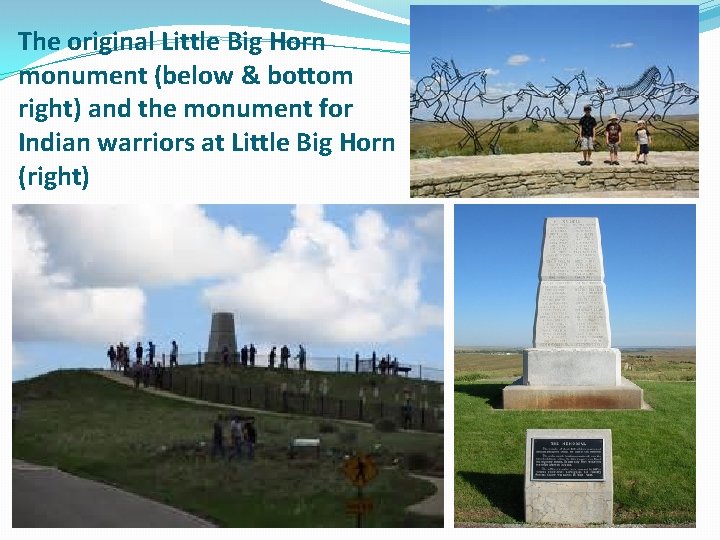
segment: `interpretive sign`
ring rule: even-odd
[[[599,438],[595,439],[586,438],[580,439],[543,439],[533,438],[532,443],[532,481],[604,481],[604,448],[603,439]]]

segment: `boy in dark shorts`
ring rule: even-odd
[[[618,120],[618,116],[615,114],[611,114],[605,133],[606,137],[606,142],[608,146],[610,155],[609,163],[612,165],[619,165],[618,157],[618,153],[622,140],[622,129]]]
[[[583,155],[583,160],[579,163],[582,165],[591,165],[591,156],[594,149],[595,135],[595,130],[597,123],[596,119],[591,114],[591,105],[584,105],[584,114],[580,119],[578,123],[580,127],[580,145]]]
[[[645,121],[641,120],[637,124],[637,128],[635,134],[637,145],[636,163],[638,164],[642,163],[647,165],[648,161],[649,147],[651,143],[651,137],[650,133],[646,127]],[[643,156],[643,160],[640,162],[640,156]]]

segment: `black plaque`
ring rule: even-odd
[[[604,481],[604,442],[603,438],[585,439],[557,438],[532,438],[532,481]]]

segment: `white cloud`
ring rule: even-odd
[[[635,42],[623,42],[621,43],[614,43],[609,46],[612,48],[622,49],[627,48],[631,48],[635,46]]]
[[[207,217],[201,208],[194,206],[176,206],[35,205],[20,208],[20,213],[31,218],[41,236],[52,248],[46,263],[50,271],[71,274],[77,283],[92,286],[133,286],[149,284],[167,285],[184,282],[197,278],[235,273],[239,267],[252,266],[263,254],[256,239],[230,227],[223,228]]]
[[[417,83],[415,80],[411,78],[410,80],[410,84],[409,89],[410,87],[410,92],[415,92],[416,90]]]
[[[563,68],[563,71],[568,72],[574,72],[578,71],[579,68],[575,67],[567,67]]]
[[[490,76],[495,76],[499,74],[500,72],[500,70],[488,67],[489,68],[484,68],[485,73]]]
[[[527,55],[523,54],[516,54],[510,56],[507,60],[507,64],[512,66],[516,66],[523,65],[530,61],[531,58]]]
[[[541,63],[545,63],[546,62],[546,58],[544,57],[542,57],[537,60]]]
[[[265,258],[264,263],[220,284],[206,288],[204,296],[211,308],[235,311],[250,335],[259,340],[284,340],[290,343],[300,342],[323,343],[387,342],[414,336],[430,327],[440,327],[443,322],[443,307],[424,303],[420,291],[422,261],[427,252],[422,246],[421,233],[436,233],[440,220],[436,211],[417,218],[411,228],[390,228],[379,212],[368,210],[354,216],[352,230],[347,232],[325,219],[322,207],[298,207],[294,213],[295,223],[279,249]]]
[[[13,339],[19,341],[61,340],[79,342],[102,342],[121,336],[136,336],[141,332],[143,323],[144,294],[139,288],[93,288],[78,286],[70,274],[48,271],[49,252],[46,242],[42,237],[32,216],[20,214],[14,207],[12,214],[13,249],[12,254],[13,276]]]

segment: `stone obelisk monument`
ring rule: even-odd
[[[611,348],[611,336],[599,224],[597,218],[547,218],[545,223],[534,326],[533,346],[523,352],[523,377],[503,390],[503,404],[505,409],[638,409],[643,407],[643,390],[621,376],[621,357],[619,349]]]
[[[234,314],[230,312],[216,312],[212,314],[212,319],[206,358],[206,362],[222,362],[222,352],[226,346],[230,354],[230,358],[234,358],[237,351],[237,345],[234,318]]]

